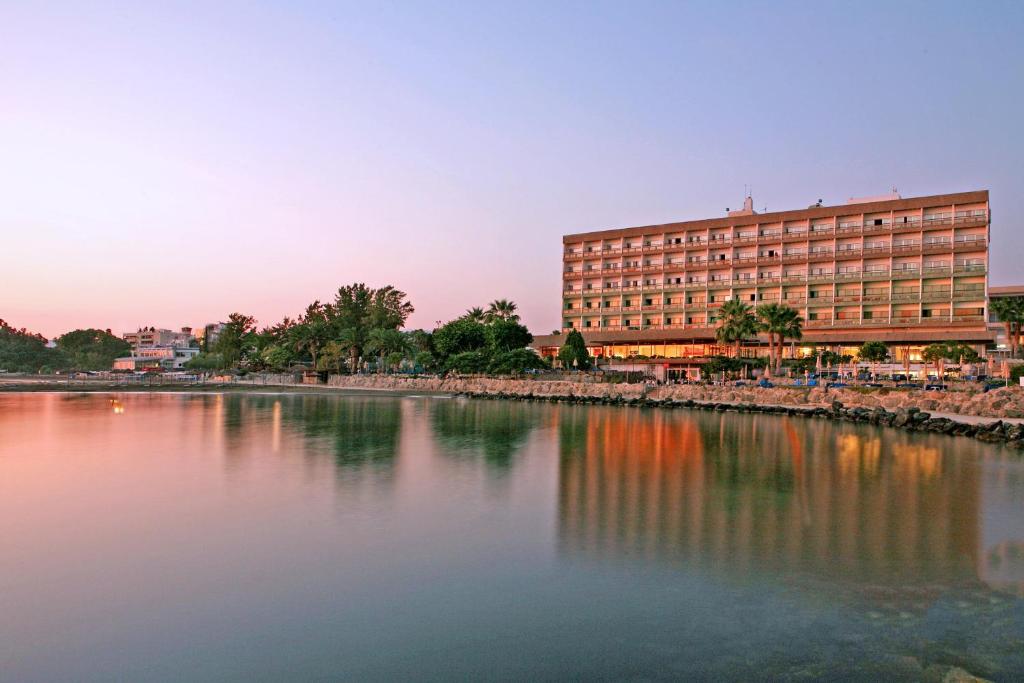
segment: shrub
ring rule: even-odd
[[[503,375],[520,373],[528,370],[548,368],[546,361],[535,352],[529,349],[516,349],[516,350],[495,354],[490,361],[487,371],[491,374]]]
[[[1018,364],[1011,367],[1009,374],[1010,380],[1010,384],[1016,386],[1020,384],[1021,377],[1024,377],[1024,364]]]
[[[487,372],[490,359],[486,353],[479,351],[466,351],[452,355],[448,358],[445,365],[446,369],[465,374],[481,374]]]

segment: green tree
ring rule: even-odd
[[[410,345],[416,353],[428,352],[433,354],[434,348],[432,334],[422,329],[416,329],[408,333]]]
[[[378,358],[378,371],[383,372],[402,360],[411,348],[408,336],[396,329],[375,328],[369,332],[365,349],[367,353],[376,354]],[[398,355],[398,360],[395,364],[386,359],[393,355]]]
[[[883,342],[879,341],[866,341],[858,350],[858,356],[861,361],[872,364],[872,378],[877,380],[877,364],[885,362],[889,359],[890,355],[887,345]]]
[[[324,346],[319,355],[318,364],[314,369],[317,370],[329,370],[338,373],[342,373],[350,357],[349,352],[349,347],[340,341],[332,340]]]
[[[293,355],[291,350],[284,346],[276,344],[272,344],[261,351],[261,358],[265,367],[278,372],[285,370],[289,367],[293,359]]]
[[[434,354],[430,351],[420,351],[415,354],[414,359],[415,364],[426,372],[432,372],[436,370],[438,366],[437,360]]]
[[[256,320],[251,316],[235,312],[231,314],[214,347],[214,352],[221,355],[226,367],[241,365],[252,353],[255,349],[255,334]]]
[[[483,308],[479,307],[472,307],[466,311],[462,318],[475,322],[482,323],[486,322],[486,314]]]
[[[548,368],[548,363],[532,349],[524,348],[513,349],[513,350],[494,353],[491,358],[487,370],[489,374],[502,375],[516,375],[528,370]]]
[[[947,345],[947,359],[960,364],[967,363],[977,363],[981,361],[981,355],[972,347],[966,344],[955,342],[949,342]]]
[[[288,343],[299,353],[309,353],[313,369],[319,368],[318,357],[319,353],[331,340],[334,332],[330,319],[330,307],[326,306],[318,300],[310,304],[297,323],[288,330]]]
[[[398,330],[414,311],[413,305],[406,300],[406,294],[389,285],[379,289],[372,289],[361,283],[340,287],[331,310],[331,316],[335,340],[344,345],[349,354],[350,367],[353,372],[357,370],[372,330]]]
[[[922,359],[925,363],[925,374],[927,378],[928,363],[935,363],[938,380],[942,381],[943,374],[941,365],[948,351],[946,345],[942,343],[934,343],[923,348],[921,353]]]
[[[486,328],[482,323],[463,317],[444,324],[434,332],[432,336],[435,349],[438,355],[445,359],[453,355],[470,351],[478,351],[486,345]]]
[[[769,355],[773,358],[776,372],[781,371],[782,353],[786,339],[798,340],[802,338],[802,331],[803,319],[795,309],[781,304],[770,303],[759,306],[756,310],[756,314],[760,323],[761,330],[767,333],[769,341]]]
[[[558,358],[566,369],[573,369],[586,370],[590,368],[592,364],[592,359],[587,350],[585,341],[581,333],[577,330],[572,330],[567,334],[563,346],[559,349]]]
[[[518,322],[520,318],[516,312],[517,306],[515,303],[506,299],[499,299],[490,303],[486,312],[484,322],[491,322],[499,320]]]
[[[734,355],[737,359],[740,356],[742,342],[746,339],[755,336],[759,330],[758,321],[751,306],[738,299],[730,299],[721,306],[716,335],[716,339],[723,344],[735,343]]]
[[[709,357],[702,367],[702,374],[706,373],[711,376],[721,373],[732,374],[739,372],[743,367],[743,362],[738,359],[720,355]]]
[[[208,352],[201,352],[195,356],[184,364],[185,368],[191,370],[208,371],[224,369],[227,365],[222,355],[218,353]]]
[[[445,368],[462,374],[482,374],[487,372],[490,361],[489,355],[483,351],[477,350],[475,351],[466,351],[455,354],[446,359]]]
[[[527,328],[514,320],[503,318],[496,318],[486,326],[485,335],[487,346],[495,353],[508,352],[526,347],[533,341],[533,337]]]
[[[116,358],[131,355],[132,348],[130,344],[112,334],[110,330],[102,330],[91,328],[75,330],[57,338],[56,346],[63,354],[69,368],[79,370],[110,370]]]
[[[995,298],[990,301],[990,307],[1004,327],[1008,338],[1009,353],[1011,358],[1016,358],[1018,353],[1020,336],[1024,327],[1024,297],[1016,296],[1012,297],[1003,297]]]
[[[64,366],[63,357],[57,350],[46,347],[47,339],[39,334],[30,332],[24,328],[16,329],[0,319],[0,370],[15,372],[37,373],[45,369],[51,369]]]

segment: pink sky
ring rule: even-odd
[[[407,292],[418,310],[410,325],[427,327],[496,298],[514,299],[534,333],[559,326],[562,233],[716,216],[742,201],[743,184],[753,184],[757,208],[784,209],[884,192],[894,183],[905,196],[989,188],[994,210],[993,284],[1024,280],[1019,262],[1024,242],[1011,217],[1024,213],[1021,136],[1009,135],[1024,117],[1020,92],[1004,85],[1019,80],[1024,22],[1019,6],[964,12],[880,8],[883,17],[823,8],[812,13],[791,6],[746,11],[742,21],[721,7],[650,6],[647,15],[612,5],[581,13],[578,8],[354,5],[344,9],[305,2],[277,10],[229,3],[157,9],[130,4],[60,5],[29,3],[4,9],[0,18],[0,319],[53,336],[77,327],[198,326],[239,310],[268,325],[351,282],[393,284]],[[826,25],[829,45],[809,60],[806,37]],[[898,50],[865,50],[862,32],[870,26],[873,46],[901,46]],[[955,38],[958,50],[930,49]]]

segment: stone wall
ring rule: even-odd
[[[500,395],[507,397],[575,397],[621,399],[645,398],[659,400],[790,406],[829,406],[836,400],[848,407],[883,408],[892,411],[902,408],[916,408],[923,411],[958,414],[967,416],[1024,418],[1024,388],[1012,387],[987,392],[973,391],[928,392],[911,390],[879,389],[832,389],[797,387],[782,387],[772,388],[688,385],[678,385],[657,387],[638,384],[616,384],[562,380],[526,379],[517,380],[479,377],[453,378],[421,378],[390,375],[360,375],[356,376],[331,376],[329,384],[339,388],[368,389],[416,393],[423,392]]]

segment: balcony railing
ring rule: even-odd
[[[974,225],[986,225],[988,221],[988,218],[986,214],[979,214],[981,215],[959,216],[955,217],[955,224],[960,227],[964,227]]]

